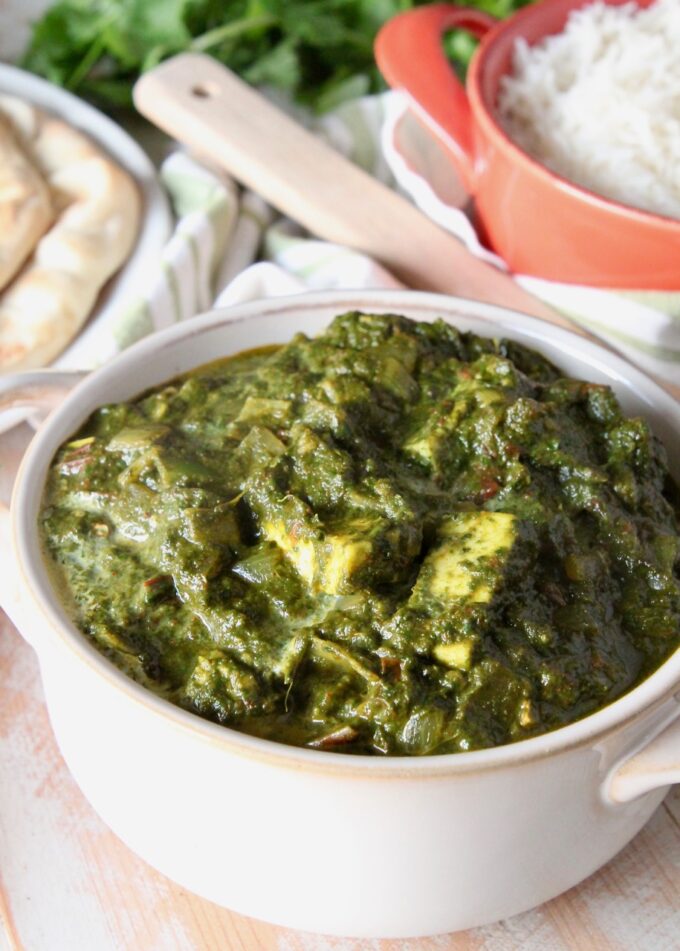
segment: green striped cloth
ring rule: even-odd
[[[167,158],[160,171],[176,216],[176,228],[154,269],[143,297],[129,302],[93,333],[74,343],[57,365],[84,368],[99,365],[144,335],[206,310],[251,299],[312,289],[400,286],[379,264],[352,250],[323,242],[303,233],[295,223],[278,217],[257,194],[239,190],[232,180],[179,151]],[[396,92],[349,102],[315,123],[315,131],[343,153],[384,182],[408,195],[423,211],[456,236],[478,257],[504,268],[503,262],[481,246],[465,211],[465,199],[439,146],[409,114],[404,98]],[[680,381],[680,293],[618,292],[551,283],[527,277],[517,277],[521,284],[578,324],[602,338],[648,372],[676,383]]]

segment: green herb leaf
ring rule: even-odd
[[[207,51],[251,83],[278,87],[301,102],[323,112],[356,95],[378,91],[385,87],[373,59],[373,44],[377,30],[388,19],[427,0],[58,0],[34,26],[31,43],[23,61],[24,67],[101,104],[131,106],[131,88],[138,75],[168,57],[184,50]],[[457,30],[444,45],[458,71],[463,75],[477,43],[467,34]],[[530,0],[468,0],[468,4],[503,18]]]

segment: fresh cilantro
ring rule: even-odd
[[[421,4],[425,0],[58,0],[34,26],[31,43],[22,63],[27,68],[102,105],[131,106],[131,88],[137,76],[170,55],[187,50],[208,52],[249,81],[281,88],[301,102],[322,112],[351,97],[385,88],[373,60],[373,42],[378,28],[393,15]],[[445,46],[456,67],[463,73],[476,44],[467,34],[457,32],[447,39]],[[503,18],[531,0],[466,0],[468,4]]]

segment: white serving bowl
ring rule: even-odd
[[[91,354],[99,334],[123,306],[129,306],[142,296],[149,280],[149,269],[160,262],[160,254],[172,231],[172,218],[168,201],[159,181],[155,167],[140,145],[122,128],[104,114],[70,92],[26,71],[0,62],[0,93],[19,97],[59,117],[87,135],[132,176],[138,187],[142,200],[139,233],[133,250],[121,268],[105,285],[85,326],[53,364],[61,368],[79,368],[92,365]]]
[[[15,560],[4,567],[3,605],[38,653],[51,721],[63,755],[78,784],[104,821],[140,856],[186,888],[238,912],[294,928],[352,936],[416,936],[468,928],[509,916],[548,900],[585,878],[619,851],[649,819],[671,783],[680,781],[680,651],[635,689],[600,712],[546,735],[495,749],[439,756],[376,758],[299,749],[240,734],[177,708],[130,680],[101,655],[71,623],[53,588],[41,553],[37,521],[46,473],[56,450],[101,403],[125,399],[218,356],[288,339],[297,331],[316,335],[336,313],[357,308],[432,320],[438,316],[479,334],[510,337],[540,350],[570,374],[613,385],[627,411],[643,413],[672,450],[680,445],[680,407],[652,381],[606,350],[571,333],[501,308],[448,297],[402,291],[333,292],[255,302],[214,313],[149,337],[82,381],[42,426],[23,460],[12,499],[11,531]]]

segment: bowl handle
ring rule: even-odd
[[[40,370],[8,375],[0,378],[0,458],[2,462],[2,476],[0,494],[0,574],[2,578],[0,585],[0,606],[26,637],[30,625],[22,621],[21,589],[11,541],[10,518],[8,503],[9,495],[24,452],[30,441],[32,434],[28,426],[14,426],[2,432],[2,417],[6,414],[27,411],[19,416],[22,421],[29,420],[32,426],[37,426],[49,413],[84,376],[83,372],[71,371]]]
[[[405,90],[419,113],[447,147],[468,191],[474,195],[476,185],[473,119],[467,94],[445,55],[442,44],[442,35],[447,29],[462,28],[481,39],[498,21],[489,14],[479,10],[446,4],[435,4],[404,12],[389,20],[378,33],[375,44],[375,55],[379,69],[390,86]]]
[[[83,379],[88,371],[65,371],[49,369],[41,369],[0,376],[0,432],[2,432],[2,417],[7,413],[20,409],[28,410],[31,417],[35,417],[42,421],[56,405],[61,402],[69,390]]]
[[[628,802],[654,789],[665,787],[680,782],[680,716],[676,711],[675,718],[655,738],[633,754],[618,763],[609,774],[604,789],[606,797],[610,802],[619,803]]]

